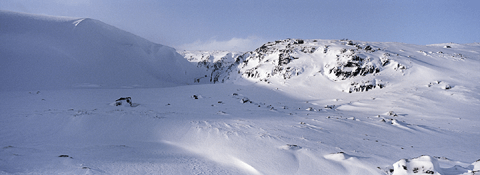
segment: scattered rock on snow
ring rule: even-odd
[[[199,99],[203,98],[203,96],[194,94],[194,95],[191,96],[191,98],[195,99]]]
[[[452,88],[453,87],[448,84],[446,84],[446,85],[442,87],[442,89],[447,90]]]
[[[387,115],[395,117],[399,116],[393,111],[389,111],[388,113],[387,111]]]
[[[295,144],[286,144],[286,145],[281,147],[281,149],[290,150],[298,150],[302,148],[302,147],[299,146]]]
[[[244,97],[245,98],[242,98],[240,102],[243,103],[247,103],[248,102],[252,103],[248,98]]]
[[[345,91],[349,93],[356,92],[365,92],[369,90],[377,88],[381,89],[385,87],[385,85],[379,82],[382,80],[374,80],[376,79],[369,81],[362,81],[361,83],[353,82],[350,83],[350,87]]]
[[[323,108],[331,109],[335,108],[335,105],[327,105]]]
[[[424,174],[434,174],[438,175],[442,174],[442,172],[438,163],[436,159],[431,157],[432,156],[421,156],[416,158],[410,159],[402,159],[393,164],[394,170],[392,174],[393,175],[405,175]]]
[[[135,107],[136,105],[132,102],[131,97],[122,97],[118,99],[114,102],[114,106],[126,106]]]
[[[227,113],[223,111],[218,111],[217,114],[222,115],[227,115]]]
[[[399,63],[396,63],[396,67],[395,65],[394,70],[403,70],[407,69],[406,66],[403,65]]]
[[[372,47],[369,45],[368,45],[363,49],[367,51],[372,51]]]
[[[14,147],[10,145],[8,146],[3,147],[3,149],[14,148]]]

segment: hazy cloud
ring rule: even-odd
[[[91,0],[54,0],[51,2],[64,5],[76,6],[77,5],[89,5],[91,4]]]
[[[240,51],[252,51],[259,47],[268,41],[266,40],[258,37],[252,36],[245,38],[233,38],[229,40],[225,41],[219,41],[215,39],[211,39],[207,41],[202,41],[198,40],[192,43],[186,44],[181,45],[176,47],[176,49],[181,50],[217,50]]]

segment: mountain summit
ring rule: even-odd
[[[51,89],[79,87],[101,87],[105,88],[128,87],[157,87],[172,86],[193,83],[194,77],[198,74],[197,70],[171,47],[153,43],[147,40],[94,19],[84,18],[77,18],[55,17],[25,14],[5,11],[0,11],[0,55],[1,59],[0,70],[2,84],[0,89],[4,90],[19,89]]]

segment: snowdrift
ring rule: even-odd
[[[129,87],[161,87],[192,83],[197,72],[195,68],[172,48],[151,42],[147,40],[94,19],[80,18],[55,17],[25,14],[5,11],[0,11],[0,58],[1,90],[25,89],[25,90],[69,88],[76,87],[101,87],[106,88]]]

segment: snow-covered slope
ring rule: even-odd
[[[106,88],[119,87],[160,87],[192,83],[197,73],[194,67],[180,56],[173,48],[154,43],[94,19],[57,17],[23,14],[14,12],[0,11],[0,66],[1,82],[0,89],[4,90],[23,89],[41,89],[83,87],[102,87]]]
[[[379,89],[390,86],[411,84],[411,81],[435,81],[447,77],[460,71],[464,74],[475,74],[478,70],[477,63],[465,59],[470,58],[477,61],[479,53],[477,51],[480,47],[478,43],[461,45],[452,43],[439,44],[426,46],[421,46],[399,43],[381,43],[354,41],[345,39],[341,40],[317,40],[287,39],[267,43],[253,51],[241,54],[235,53],[234,61],[224,62],[213,69],[209,69],[211,82],[225,82],[231,80],[246,79],[254,82],[281,83],[286,84],[291,79],[303,79],[305,83],[310,81],[321,82],[320,86],[327,87],[350,93],[367,91],[373,89]],[[195,52],[190,51],[188,55],[183,53],[186,59],[197,57],[208,57],[209,51]],[[218,61],[210,60],[204,60],[201,64],[214,64]],[[456,69],[451,72],[445,71],[445,69]],[[448,86],[445,81],[442,86]],[[212,57],[217,53],[211,52]],[[230,53],[222,53],[226,56]],[[456,67],[462,67],[461,71]]]
[[[301,144],[287,144],[284,148],[288,150],[323,150],[320,145],[326,144],[336,149],[338,153],[320,153],[328,161],[339,163],[344,169],[323,165],[321,172],[328,174],[374,174],[375,170],[367,168],[368,164],[387,158],[394,166],[378,166],[378,171],[387,174],[415,174],[419,173],[434,174],[472,174],[476,171],[470,163],[478,158],[479,152],[475,145],[480,144],[477,140],[470,142],[470,139],[479,137],[480,91],[480,68],[480,43],[464,44],[446,43],[423,46],[399,43],[383,43],[342,40],[311,40],[289,39],[267,43],[254,51],[244,53],[236,57],[234,62],[215,69],[209,69],[212,82],[232,82],[236,84],[247,84],[273,90],[285,96],[275,100],[269,95],[258,93],[240,97],[242,103],[253,103],[253,106],[264,107],[275,112],[283,111],[289,115],[300,117],[298,130],[287,129],[292,134],[268,134],[274,138],[279,137],[285,139],[295,137],[305,141]],[[307,171],[312,174],[314,168],[299,168],[299,172]],[[328,164],[319,158],[317,164]],[[276,122],[282,117],[272,117]],[[300,166],[307,166],[305,159]],[[205,50],[201,55],[209,55]],[[320,156],[307,155],[311,158]],[[274,174],[279,172],[271,172],[265,174]],[[283,172],[289,172],[286,167]],[[299,107],[301,100],[304,104]]]
[[[380,43],[344,40],[310,40],[288,39],[267,43],[254,51],[243,53],[232,53],[225,51],[184,51],[178,54],[171,48],[155,44],[92,19],[62,18],[0,12],[1,69],[0,110],[0,174],[362,174],[474,174],[480,172],[480,129],[480,68],[480,44],[455,44],[451,43],[422,46],[398,43]],[[132,103],[117,105],[122,97],[131,97]],[[99,87],[106,88],[71,88],[71,87]],[[137,86],[154,88],[124,88]],[[164,87],[182,84],[186,86]]]

